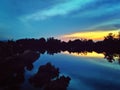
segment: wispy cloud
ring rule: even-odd
[[[87,30],[91,31],[102,30],[100,31],[109,30],[107,31],[112,30],[116,30],[120,29],[120,22],[119,24],[120,20],[120,19],[116,18],[117,19],[113,19],[106,21],[103,22],[92,26],[87,29]]]
[[[24,16],[23,19],[28,20],[44,20],[51,17],[56,16],[61,16],[66,15],[70,13],[75,10],[77,10],[81,8],[88,3],[94,0],[85,0],[83,3],[83,0],[66,0],[65,2],[61,3],[59,3],[55,5],[50,8],[43,10],[38,11],[29,15]]]
[[[109,3],[104,3],[103,1],[102,5],[96,4],[94,4],[99,2],[95,2],[93,3],[94,7],[93,9],[92,6],[88,5],[88,6],[85,7],[87,8],[83,8],[82,12],[79,12],[75,15],[72,17],[85,17],[83,16],[90,17],[95,17],[108,16],[113,16],[111,15],[116,16],[118,15],[116,14],[119,14],[120,9],[120,5],[119,7],[120,3],[119,2],[115,4],[111,4],[111,2]]]

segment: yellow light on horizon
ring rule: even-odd
[[[96,41],[101,40],[103,40],[105,36],[106,36],[110,33],[112,33],[116,35],[116,33],[117,35],[120,30],[113,30],[115,31],[112,30],[110,31],[99,31],[89,32],[91,31],[87,32],[79,32],[65,35],[61,36],[60,39],[64,41],[72,40],[79,39],[91,39]]]

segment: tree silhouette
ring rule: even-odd
[[[108,36],[106,36],[104,40],[114,40],[115,34],[111,33],[109,33]]]

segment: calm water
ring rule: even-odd
[[[120,66],[117,62],[110,63],[106,60],[105,60],[103,55],[101,54],[97,54],[93,52],[94,53],[88,53],[87,55],[75,54],[77,53],[68,54],[68,52],[64,52],[64,53],[55,54],[53,55],[45,54],[41,54],[38,60],[37,60],[33,63],[34,67],[31,71],[27,71],[26,69],[25,76],[25,81],[23,85],[22,86],[23,90],[31,90],[36,89],[28,83],[28,79],[36,73],[37,73],[39,67],[42,65],[46,64],[48,62],[52,62],[50,63],[56,66],[54,67],[58,67],[60,70],[60,75],[70,76],[71,78],[70,84],[69,85],[68,90],[120,90],[120,79],[119,81],[120,73]],[[38,90],[40,90],[39,88]]]

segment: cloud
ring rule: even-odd
[[[101,30],[115,30],[120,29],[120,24],[107,24],[109,25],[105,25],[97,27],[98,28]]]
[[[112,14],[114,16],[119,16],[120,12],[119,13],[120,9],[120,2],[113,4],[112,3],[112,2],[107,3],[109,2],[106,3],[102,1],[100,2],[103,4],[99,5],[100,1],[99,2],[97,1],[92,3],[91,4],[86,6],[86,7],[81,10],[81,12],[78,11],[78,13],[72,17],[85,17],[83,16],[90,17],[99,17],[110,16],[111,18]]]
[[[113,19],[107,21],[107,20],[103,22],[99,23],[88,28],[87,30],[91,31],[102,30],[100,31],[109,30],[107,31],[112,30],[116,30],[120,29],[120,22],[119,24],[120,20],[120,19],[116,18],[116,19],[111,20]]]
[[[44,20],[51,17],[58,16],[63,16],[68,14],[75,10],[77,10],[81,8],[88,3],[89,3],[94,0],[84,0],[86,1],[80,0],[67,0],[61,3],[59,3],[55,5],[50,8],[43,10],[41,10],[32,14],[24,16],[23,19],[26,20]]]

